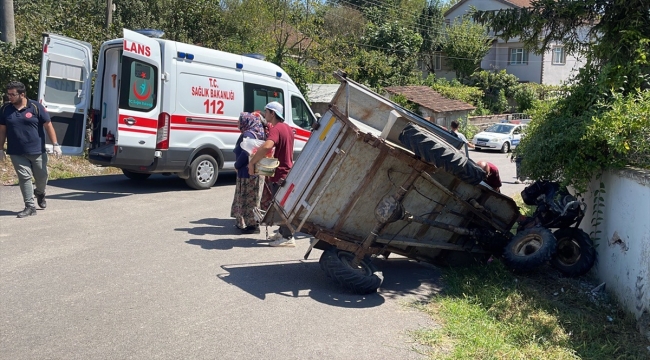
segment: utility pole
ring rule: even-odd
[[[15,32],[14,11],[14,7],[13,0],[0,0],[0,41],[10,43],[14,45],[16,44]]]
[[[106,0],[106,22],[105,27],[108,31],[112,22],[113,3],[112,0]]]

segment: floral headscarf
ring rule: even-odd
[[[266,139],[266,136],[260,113],[255,113],[241,112],[239,119],[239,128],[242,133],[247,131],[253,133],[257,139],[264,140]]]

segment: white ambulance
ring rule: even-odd
[[[240,112],[261,111],[268,102],[277,101],[284,105],[285,122],[294,129],[296,157],[309,137],[314,115],[298,89],[285,71],[272,63],[249,57],[153,37],[125,29],[122,38],[104,42],[100,49],[92,99],[90,93],[92,78],[92,48],[88,43],[52,34],[43,34],[43,52],[38,97],[50,115],[64,154],[79,155],[84,153],[87,114],[92,116],[89,161],[94,164],[120,168],[129,179],[143,180],[155,173],[176,174],[194,189],[208,189],[215,183],[220,170],[233,170],[235,158],[233,150],[239,136],[238,119]]]

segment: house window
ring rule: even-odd
[[[434,70],[441,70],[442,66],[442,57],[440,52],[436,52],[435,54],[434,52]]]
[[[510,58],[509,65],[520,65],[527,64],[528,62],[528,52],[526,51],[522,48],[511,48],[509,49],[510,53]]]
[[[556,47],[553,47],[552,52],[552,64],[558,64],[562,65],[566,63],[564,48],[560,46]]]

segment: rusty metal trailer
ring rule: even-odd
[[[510,237],[509,231],[519,216],[518,207],[512,199],[494,191],[481,183],[485,173],[462,151],[464,143],[438,126],[427,121],[337,72],[335,75],[341,84],[327,111],[321,119],[267,212],[263,222],[267,224],[285,224],[293,231],[307,233],[315,238],[305,258],[314,247],[324,250],[319,262],[326,275],[357,294],[375,292],[382,282],[382,275],[371,262],[374,257],[394,253],[416,260],[430,262],[456,254],[486,254],[495,249],[502,249]]]

